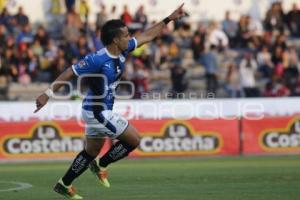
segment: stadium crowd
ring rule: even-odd
[[[292,96],[300,96],[300,65],[299,61],[300,51],[300,10],[297,4],[292,5],[291,11],[284,13],[280,2],[275,2],[268,10],[263,20],[256,20],[248,15],[241,15],[238,21],[232,19],[228,10],[222,21],[208,21],[190,22],[187,11],[186,16],[171,26],[166,27],[158,38],[153,42],[135,50],[127,61],[126,72],[121,79],[132,81],[135,86],[135,98],[140,98],[144,93],[157,91],[162,92],[170,92],[174,95],[193,91],[190,83],[192,78],[203,80],[206,94],[214,94],[218,97],[255,97],[262,96],[269,97]],[[48,23],[38,24],[32,23],[23,8],[19,6],[18,13],[10,13],[8,9],[2,8],[0,16],[0,86],[2,93],[11,83],[28,84],[38,82],[51,82],[64,70],[90,52],[97,51],[103,47],[100,37],[102,25],[108,20],[118,18],[122,19],[129,28],[133,35],[137,34],[154,23],[149,21],[143,5],[134,13],[129,12],[127,5],[122,8],[114,6],[108,10],[105,5],[101,5],[97,14],[95,23],[89,23],[89,7],[85,0],[81,0],[79,6],[75,8],[75,1],[66,1],[64,13],[58,1],[53,0]],[[189,72],[198,69],[204,72],[197,77]],[[160,81],[166,75],[169,85],[165,86]],[[116,9],[122,9],[121,15],[117,14]],[[122,90],[127,91],[126,86]]]

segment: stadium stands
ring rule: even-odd
[[[138,89],[134,98],[140,98],[143,93],[161,93],[172,92],[173,94],[194,92],[204,97],[211,93],[217,97],[300,96],[299,60],[300,50],[300,11],[295,3],[289,12],[283,13],[281,3],[274,2],[265,15],[264,20],[260,21],[243,14],[238,21],[231,19],[229,10],[226,14],[223,21],[200,21],[196,24],[190,24],[188,17],[178,21],[172,26],[166,27],[162,34],[153,42],[134,51],[132,55],[127,62],[127,70],[122,79],[133,82]],[[0,41],[2,45],[0,52],[1,57],[0,78],[0,98],[12,100],[32,100],[38,92],[43,91],[58,74],[83,57],[86,53],[98,50],[103,46],[99,38],[101,27],[106,20],[119,17],[125,21],[133,34],[139,34],[140,31],[154,23],[149,21],[143,7],[139,8],[135,13],[130,13],[124,6],[124,11],[120,17],[113,12],[108,12],[104,5],[97,15],[95,23],[88,23],[88,15],[84,3],[77,9],[71,5],[67,5],[66,13],[61,13],[60,9],[52,6],[52,22],[40,24],[32,23],[21,6],[16,13],[12,13],[7,9],[2,9],[0,17]]]

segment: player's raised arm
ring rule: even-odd
[[[184,3],[183,3],[167,17],[162,21],[156,24],[143,32],[143,33],[136,37],[138,45],[139,46],[151,41],[161,32],[165,25],[169,23],[169,22],[177,19],[185,15],[182,9],[184,5]]]
[[[59,75],[58,78],[51,84],[53,85],[52,90],[50,88],[47,90],[36,99],[36,110],[33,112],[35,113],[39,111],[48,101],[50,96],[52,96],[53,92],[57,91],[60,87],[64,85],[63,81],[64,82],[70,80],[73,75],[74,77],[74,73],[71,67],[69,67],[69,68]]]

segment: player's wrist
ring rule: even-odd
[[[45,94],[50,98],[53,97],[54,93],[52,89],[48,88],[44,93]]]
[[[167,17],[163,19],[163,22],[166,26],[170,21],[173,21],[169,18],[171,17]]]

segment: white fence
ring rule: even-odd
[[[172,118],[179,119],[202,118],[209,118],[213,119],[218,118],[223,118],[227,119],[239,117],[257,118],[261,118],[264,116],[288,116],[293,114],[300,113],[300,98],[254,98],[252,99],[211,99],[189,100],[127,100],[125,101],[117,100],[114,107],[114,111],[123,115],[128,119],[153,119]],[[50,120],[54,119],[61,120],[66,120],[72,118],[80,118],[81,112],[81,101],[51,101],[36,114],[32,113],[35,109],[35,102],[0,102],[0,120],[5,121],[24,121],[32,118],[36,118],[40,120]]]

